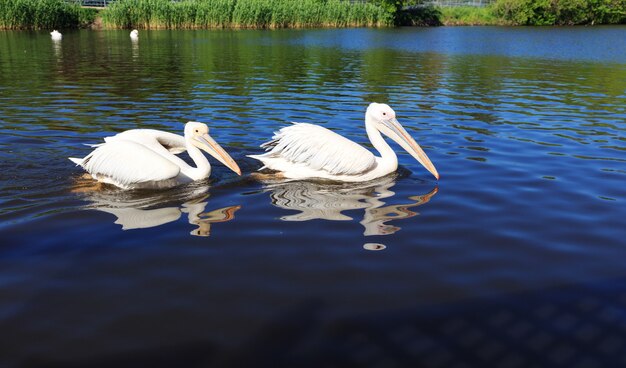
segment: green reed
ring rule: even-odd
[[[94,20],[96,11],[93,9],[83,9],[79,5],[61,0],[0,0],[0,29],[34,29],[75,28],[88,25]]]
[[[372,3],[352,3],[341,0],[186,0],[174,2],[167,0],[118,0],[100,13],[105,26],[116,28],[172,28],[176,29],[193,28],[293,28],[316,27],[377,27],[393,25],[393,15],[382,7]]]
[[[441,22],[445,25],[509,25],[511,23],[495,14],[492,6],[482,7],[459,6],[457,7],[443,7],[439,9],[441,18]]]

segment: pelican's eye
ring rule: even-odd
[[[382,116],[386,116],[386,112],[381,113],[384,115]]]

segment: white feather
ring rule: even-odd
[[[138,143],[151,149],[157,152],[169,152],[174,154],[178,154],[186,151],[186,142],[184,137],[177,134],[151,129],[132,129],[116,134],[116,135],[104,138],[105,142],[110,142],[122,140],[131,141]]]
[[[97,180],[110,183],[124,188],[135,187],[139,184],[165,181],[176,178],[180,171],[179,167],[157,153],[135,142],[119,140],[106,143],[98,147],[82,160],[73,159],[71,160],[81,166]]]
[[[324,173],[332,175],[357,175],[370,170],[376,166],[375,156],[365,148],[330,130],[320,126],[304,123],[294,123],[293,125],[283,128],[276,132],[272,140],[261,146],[269,151],[265,154],[249,156],[262,161],[267,168],[280,171],[288,171],[284,169],[295,165],[320,172],[320,177],[325,177]]]

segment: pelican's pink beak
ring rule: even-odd
[[[229,154],[211,137],[207,133],[195,139],[200,143],[200,148],[204,149],[208,153],[223,164],[239,175],[241,175],[241,171],[239,167]]]
[[[401,146],[429,171],[439,181],[440,176],[435,167],[426,154],[422,149],[395,118],[382,121],[382,123],[389,131],[382,131]]]

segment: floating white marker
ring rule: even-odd
[[[52,40],[53,40],[57,41],[62,39],[62,34],[56,30],[54,30],[50,33]]]
[[[378,251],[386,249],[386,247],[384,244],[376,243],[365,243],[363,247],[364,249],[372,251]]]

